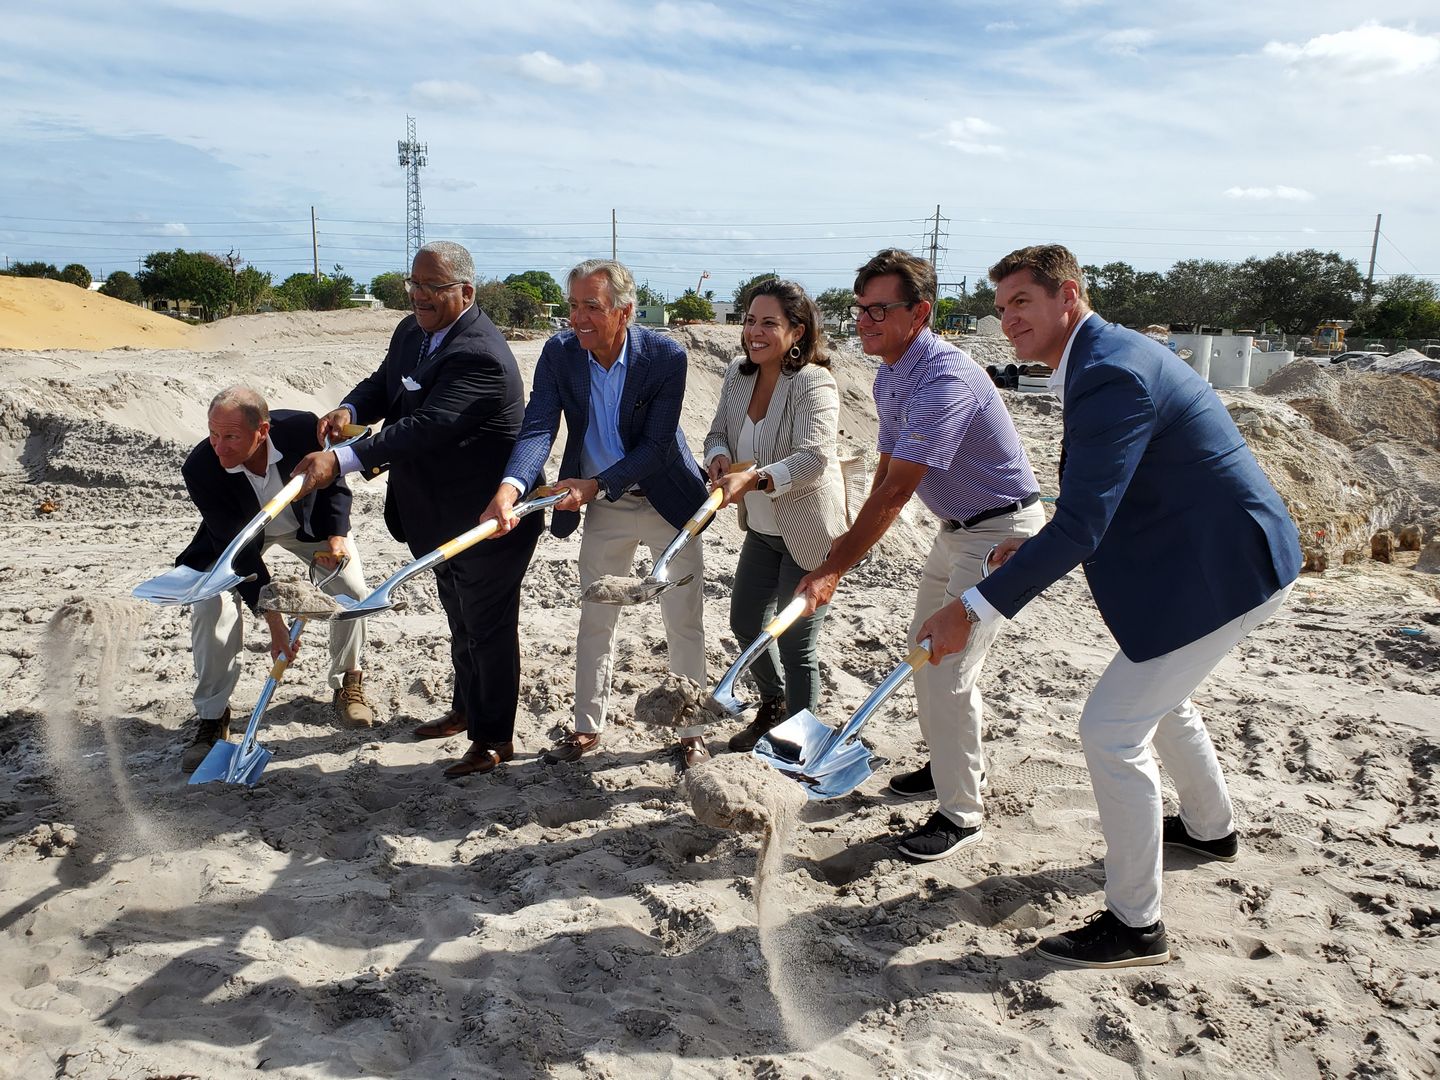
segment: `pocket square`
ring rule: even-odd
[[[402,376],[402,385],[406,390],[415,391],[420,390],[422,385],[409,376]]]

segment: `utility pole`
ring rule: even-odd
[[[1376,217],[1365,290],[1365,305],[1368,307],[1373,297],[1373,288],[1375,265],[1381,221],[1381,214],[1377,213]]]
[[[616,211],[612,207],[612,261],[618,261],[618,237]]]
[[[406,168],[407,184],[406,271],[412,266],[415,254],[424,243],[423,230],[423,208],[420,189],[419,169],[428,164],[428,146],[417,142],[415,121],[413,117],[407,116],[407,131],[405,141],[397,143],[398,161],[401,166]]]
[[[938,239],[941,207],[937,204],[931,236],[930,251],[929,261],[933,269],[938,269]]]
[[[311,208],[312,236],[312,249],[313,271],[314,280],[320,280],[320,273],[318,267],[318,239],[315,210],[313,204]]]

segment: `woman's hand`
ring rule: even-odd
[[[721,454],[711,460],[707,467],[707,474],[713,490],[715,482],[728,471],[732,462],[727,455]]]
[[[741,472],[725,474],[712,481],[711,490],[720,490],[725,494],[720,508],[739,502],[747,492],[755,490],[758,482],[758,474],[753,468]]]

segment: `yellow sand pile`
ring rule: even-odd
[[[155,348],[193,348],[192,328],[182,322],[65,282],[0,275],[0,349],[44,350],[49,349],[100,350],[128,346]]]

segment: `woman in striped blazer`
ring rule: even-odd
[[[743,645],[756,638],[778,607],[789,603],[801,578],[823,561],[834,538],[846,530],[845,494],[837,452],[838,389],[822,350],[820,316],[814,301],[794,282],[768,278],[750,292],[742,333],[743,356],[727,368],[714,421],[705,442],[705,459],[712,487],[724,490],[724,505],[736,504],[745,537],[734,579],[730,617],[731,629]],[[827,608],[795,622],[749,669],[763,698],[754,721],[728,741],[731,750],[748,751],[765,732],[788,716],[817,706],[819,689],[817,641]],[[735,461],[756,460],[757,471],[726,475],[726,469]]]

